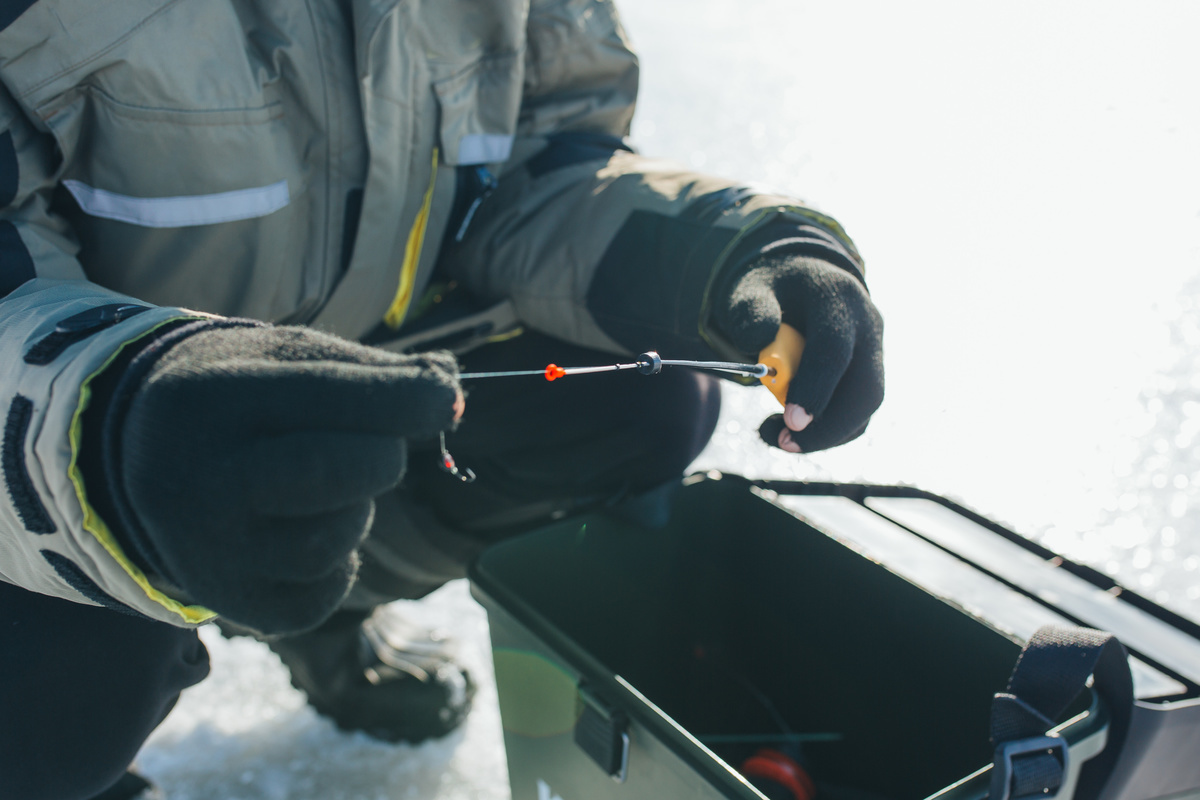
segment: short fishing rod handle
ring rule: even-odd
[[[773,368],[774,372],[759,379],[775,396],[786,407],[788,388],[800,362],[805,345],[805,340],[802,334],[789,324],[781,324],[775,340],[759,353],[759,362]]]

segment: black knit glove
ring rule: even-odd
[[[795,327],[807,340],[798,370],[790,383],[784,414],[767,418],[759,432],[768,443],[793,452],[809,452],[833,447],[859,437],[883,399],[882,318],[856,275],[822,260],[780,250],[766,253],[749,263],[727,282],[726,301],[714,306],[714,323],[735,348],[753,357],[774,340],[781,321]]]
[[[337,608],[357,575],[357,548],[370,526],[374,497],[397,485],[406,467],[406,440],[432,437],[452,424],[459,395],[456,363],[450,354],[396,355],[307,329],[225,321],[196,323],[171,331],[144,348],[125,368],[109,400],[104,419],[103,460],[117,535],[142,565],[184,592],[189,601],[204,605],[232,621],[267,634],[296,631],[315,626]]]

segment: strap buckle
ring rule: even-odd
[[[1048,800],[1057,796],[1067,773],[1068,749],[1066,741],[1057,734],[1051,733],[1046,735],[1030,737],[1001,743],[996,748],[993,762],[989,800],[1018,800],[1025,797],[1039,797]],[[1031,766],[1036,770],[1019,776],[1014,787],[1014,765],[1018,760],[1033,758],[1046,759],[1051,758],[1058,769],[1051,767],[1048,771],[1046,762]]]

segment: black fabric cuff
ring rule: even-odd
[[[750,233],[735,246],[711,284],[700,323],[702,335],[711,348],[722,358],[733,360],[744,360],[757,357],[757,353],[742,353],[730,343],[713,318],[717,304],[729,298],[737,282],[762,258],[793,255],[798,257],[818,259],[844,270],[852,275],[866,288],[866,283],[860,258],[829,231],[818,226],[780,219],[768,223]],[[743,383],[750,383],[754,380],[731,378]]]
[[[153,367],[164,354],[181,341],[199,332],[223,327],[257,327],[264,324],[255,321],[235,319],[181,320],[165,326],[143,341],[130,346],[92,382],[92,400],[83,418],[81,468],[85,485],[96,486],[99,490],[88,494],[89,501],[120,543],[130,559],[147,574],[175,582],[164,568],[151,539],[142,527],[127,497],[121,477],[121,435],[125,417],[134,396]]]
[[[864,287],[868,288],[860,259],[841,243],[833,234],[819,227],[786,220],[777,220],[748,235],[731,253],[713,285],[715,297],[728,297],[734,285],[751,267],[761,257],[791,255],[819,259],[838,267],[853,275]]]

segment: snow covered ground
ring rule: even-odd
[[[888,399],[864,438],[839,450],[802,458],[759,445],[753,431],[774,402],[765,393],[730,388],[717,437],[695,465],[750,475],[909,483],[952,496],[1072,556],[1099,566],[1146,595],[1200,618],[1200,147],[1198,5],[1165,0],[1133,6],[1108,0],[965,4],[942,0],[818,3],[807,0],[639,0],[623,6],[627,29],[643,56],[644,91],[633,137],[644,151],[797,193],[842,220],[866,257],[873,295],[887,318]],[[260,644],[205,634],[213,659],[213,677],[189,692],[142,752],[139,764],[176,800],[448,800],[509,797],[484,615],[459,583],[406,611],[452,631],[462,642],[464,659],[482,683],[475,712],[462,732],[419,748],[393,747],[338,732],[307,708],[277,660]]]

